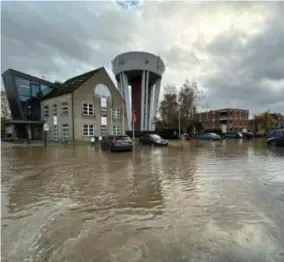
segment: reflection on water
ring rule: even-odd
[[[260,139],[255,141],[184,142],[168,148],[160,148],[138,147],[134,153],[109,154],[91,146],[78,146],[15,148],[2,147],[2,261],[284,261],[284,152],[280,150],[268,150]]]

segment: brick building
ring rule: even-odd
[[[214,110],[203,112],[197,114],[197,119],[201,122],[202,126],[205,130],[212,129],[220,129],[223,127],[221,126],[226,126],[226,130],[229,131],[241,131],[245,129],[247,130],[249,125],[249,111],[244,109],[240,109],[226,108],[227,109]]]

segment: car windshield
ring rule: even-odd
[[[207,133],[207,135],[213,136],[217,136],[217,134],[213,133]],[[206,134],[205,133],[205,135],[206,135]]]
[[[159,135],[153,134],[151,134],[150,137],[156,140],[158,140],[162,139]]]
[[[130,137],[126,136],[117,136],[113,139],[118,140],[130,140]]]

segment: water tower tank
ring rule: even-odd
[[[155,129],[155,124],[154,120],[157,113],[161,82],[165,67],[164,63],[160,57],[150,53],[142,52],[129,52],[118,55],[112,62],[113,72],[118,83],[119,90],[125,101],[126,113],[126,130],[132,130],[132,111],[135,111],[137,117],[137,121],[135,125],[135,130],[144,131],[151,131]],[[129,86],[131,86],[131,93],[130,95]],[[132,106],[130,103],[131,100]]]

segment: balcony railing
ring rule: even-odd
[[[221,121],[230,119],[229,118],[229,116],[220,116],[219,119]]]

